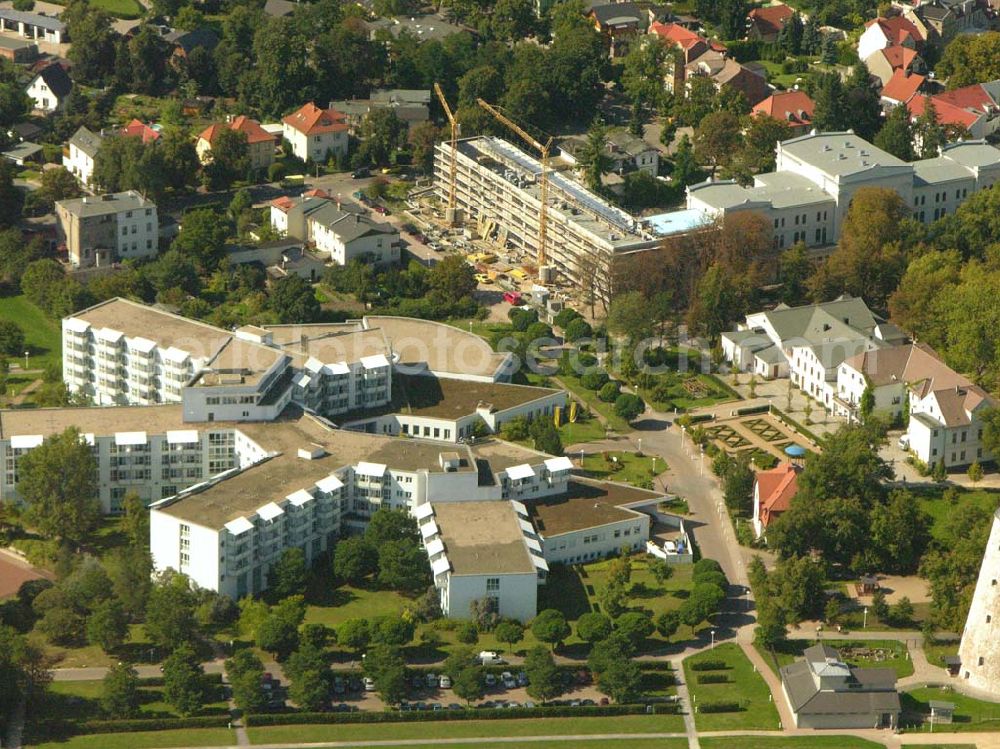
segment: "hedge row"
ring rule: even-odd
[[[122,733],[197,728],[214,728],[225,727],[230,723],[230,718],[227,714],[220,716],[206,716],[182,718],[133,719],[119,720],[98,720],[86,721],[74,725],[74,733]]]
[[[672,664],[668,661],[655,661],[639,660],[635,662],[640,666],[642,671],[673,671]]]
[[[734,701],[717,701],[713,702],[703,702],[698,704],[698,711],[702,713],[720,713],[739,712],[743,710],[741,703]]]
[[[715,418],[714,414],[708,413],[704,413],[700,414],[691,414],[685,416],[688,425],[710,421]]]
[[[751,406],[736,409],[736,415],[741,416],[768,412],[770,409],[770,404],[763,404],[765,405]]]
[[[675,704],[665,704],[647,705],[637,704],[633,705],[585,706],[573,707],[566,706],[533,708],[444,710],[432,711],[384,711],[380,712],[318,713],[295,712],[252,714],[245,715],[245,723],[249,726],[264,726],[300,724],[377,723],[491,720],[538,717],[584,717],[634,715],[650,713],[659,714],[675,714],[679,707]]]
[[[697,676],[697,684],[712,684],[729,683],[730,679],[727,674],[711,673],[701,674]]]
[[[690,669],[693,671],[707,671],[724,670],[729,668],[729,665],[723,660],[704,660],[690,664]]]

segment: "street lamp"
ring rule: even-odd
[[[25,350],[24,353],[25,360],[25,364],[24,369],[26,370],[28,369],[29,357],[29,351]]]
[[[684,439],[686,435],[686,426],[682,425],[681,431],[682,435],[682,447],[683,449],[685,445],[685,441]]]
[[[637,441],[638,455],[641,456],[642,454],[642,439],[638,437]]]
[[[866,628],[867,624],[867,621],[868,607],[865,607],[863,613],[863,628]]]
[[[704,472],[704,446],[700,446],[700,474],[703,478]]]
[[[715,631],[713,628],[711,631],[710,629],[711,641],[711,648],[709,649],[714,649]]]

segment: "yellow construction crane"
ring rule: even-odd
[[[456,223],[457,212],[456,207],[456,162],[458,127],[458,122],[451,109],[439,84],[435,81],[434,89],[450,125],[450,151],[448,200],[446,218],[452,224]]]
[[[480,98],[477,103],[495,118],[514,132],[530,145],[539,151],[541,155],[541,173],[539,179],[541,205],[539,219],[537,262],[539,277],[547,260],[546,247],[547,211],[549,154],[553,141],[552,136],[543,144],[510,119],[501,113],[497,108]]]

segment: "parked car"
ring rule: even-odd
[[[441,675],[439,678],[439,687],[442,689],[450,689],[452,686],[452,682],[449,676],[445,675]]]
[[[361,680],[357,677],[350,677],[348,680],[348,687],[349,691],[356,692],[361,690],[362,686]]]
[[[568,704],[571,707],[577,707],[581,706],[582,702],[578,699],[573,699],[575,700],[570,700]]]
[[[608,698],[606,697],[602,697],[598,703],[602,706],[608,706],[610,703]]]
[[[491,673],[487,673],[485,676],[485,683],[487,687],[494,687],[497,683],[497,679],[495,675]]]
[[[438,678],[436,674],[432,673],[428,673],[425,677],[425,683],[428,688],[438,688]]]
[[[590,672],[585,670],[581,670],[576,673],[576,680],[578,684],[585,685],[591,683],[592,679]]]
[[[516,675],[517,682],[517,686],[522,687],[526,686],[530,683],[527,675],[525,672],[521,671]]]
[[[375,683],[373,679],[369,677],[365,677],[362,682],[363,684],[364,691],[369,692],[375,691]]]
[[[501,674],[501,679],[505,688],[508,689],[512,689],[517,687],[517,682],[512,673],[506,671]]]
[[[596,704],[594,700],[590,699],[584,699],[581,701],[581,705],[586,706],[593,706]]]
[[[345,703],[340,703],[333,707],[334,712],[351,712],[355,709],[353,707]]]
[[[457,703],[449,703],[447,707],[450,710],[461,710],[463,709],[461,705]]]
[[[537,706],[536,705],[533,701],[526,701],[523,705],[524,708],[533,709]]]
[[[352,174],[352,179],[356,179],[365,178],[371,176],[371,172],[369,168],[365,167],[362,167],[355,170]]]
[[[431,703],[428,708],[434,711],[439,711],[444,709],[442,705],[439,703]]]
[[[334,678],[334,692],[337,694],[342,694],[346,692],[346,686],[345,681],[342,677],[338,676]]]
[[[499,665],[504,663],[503,659],[494,651],[482,651],[477,655],[477,660],[483,665]]]
[[[424,677],[420,674],[413,676],[411,683],[413,688],[417,690],[422,689],[425,685],[426,682]]]

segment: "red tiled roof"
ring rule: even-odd
[[[865,24],[867,28],[877,24],[891,45],[899,45],[909,39],[915,42],[921,42],[924,38],[919,29],[910,21],[902,16],[894,16],[887,18],[877,18]]]
[[[748,17],[761,32],[765,34],[775,34],[781,31],[784,24],[793,14],[793,10],[789,6],[782,4],[777,5],[755,8],[749,12]]]
[[[914,118],[920,117],[924,113],[928,99],[933,101],[938,125],[955,125],[968,129],[972,127],[980,117],[979,113],[958,107],[946,101],[939,99],[939,97],[916,96],[907,101],[907,107]]]
[[[784,463],[773,469],[757,472],[755,477],[760,503],[760,520],[765,527],[779,514],[788,510],[791,502],[797,492],[797,475],[801,469],[789,463]]]
[[[796,90],[775,93],[753,107],[753,113],[769,116],[775,119],[784,120],[794,125],[807,125],[811,123],[815,105],[811,98],[804,91]]]
[[[329,193],[319,188],[313,188],[305,191],[303,194],[306,197],[314,197],[325,198],[329,199],[331,197]]]
[[[909,69],[914,61],[918,56],[916,51],[907,47],[896,45],[879,50],[879,54],[883,55],[893,70],[905,69]]]
[[[914,73],[909,73],[902,69],[896,69],[893,75],[883,88],[882,93],[883,97],[903,103],[908,102],[916,93],[925,80],[925,77]]]
[[[655,33],[666,41],[672,42],[684,49],[688,49],[696,44],[700,42],[708,44],[707,40],[699,35],[677,24],[671,23],[667,24],[663,24],[659,22],[653,22],[650,27],[650,31]]]
[[[289,196],[281,196],[271,201],[271,205],[286,213],[294,205],[294,201]]]
[[[316,106],[313,102],[309,102],[296,111],[285,117],[282,121],[305,135],[311,135],[342,131],[347,131],[346,115],[332,109],[322,109]]]
[[[241,114],[228,124],[229,129],[242,132],[247,135],[247,143],[251,144],[275,140],[275,136],[263,129],[258,121]],[[211,124],[198,137],[211,143],[226,124]]]
[[[151,127],[143,123],[137,119],[134,119],[120,130],[122,135],[130,137],[139,137],[144,144],[159,139],[160,133]]]
[[[988,106],[996,106],[997,102],[993,99],[983,86],[978,83],[968,86],[940,93],[934,97],[935,103],[944,102],[962,109],[985,113]]]

